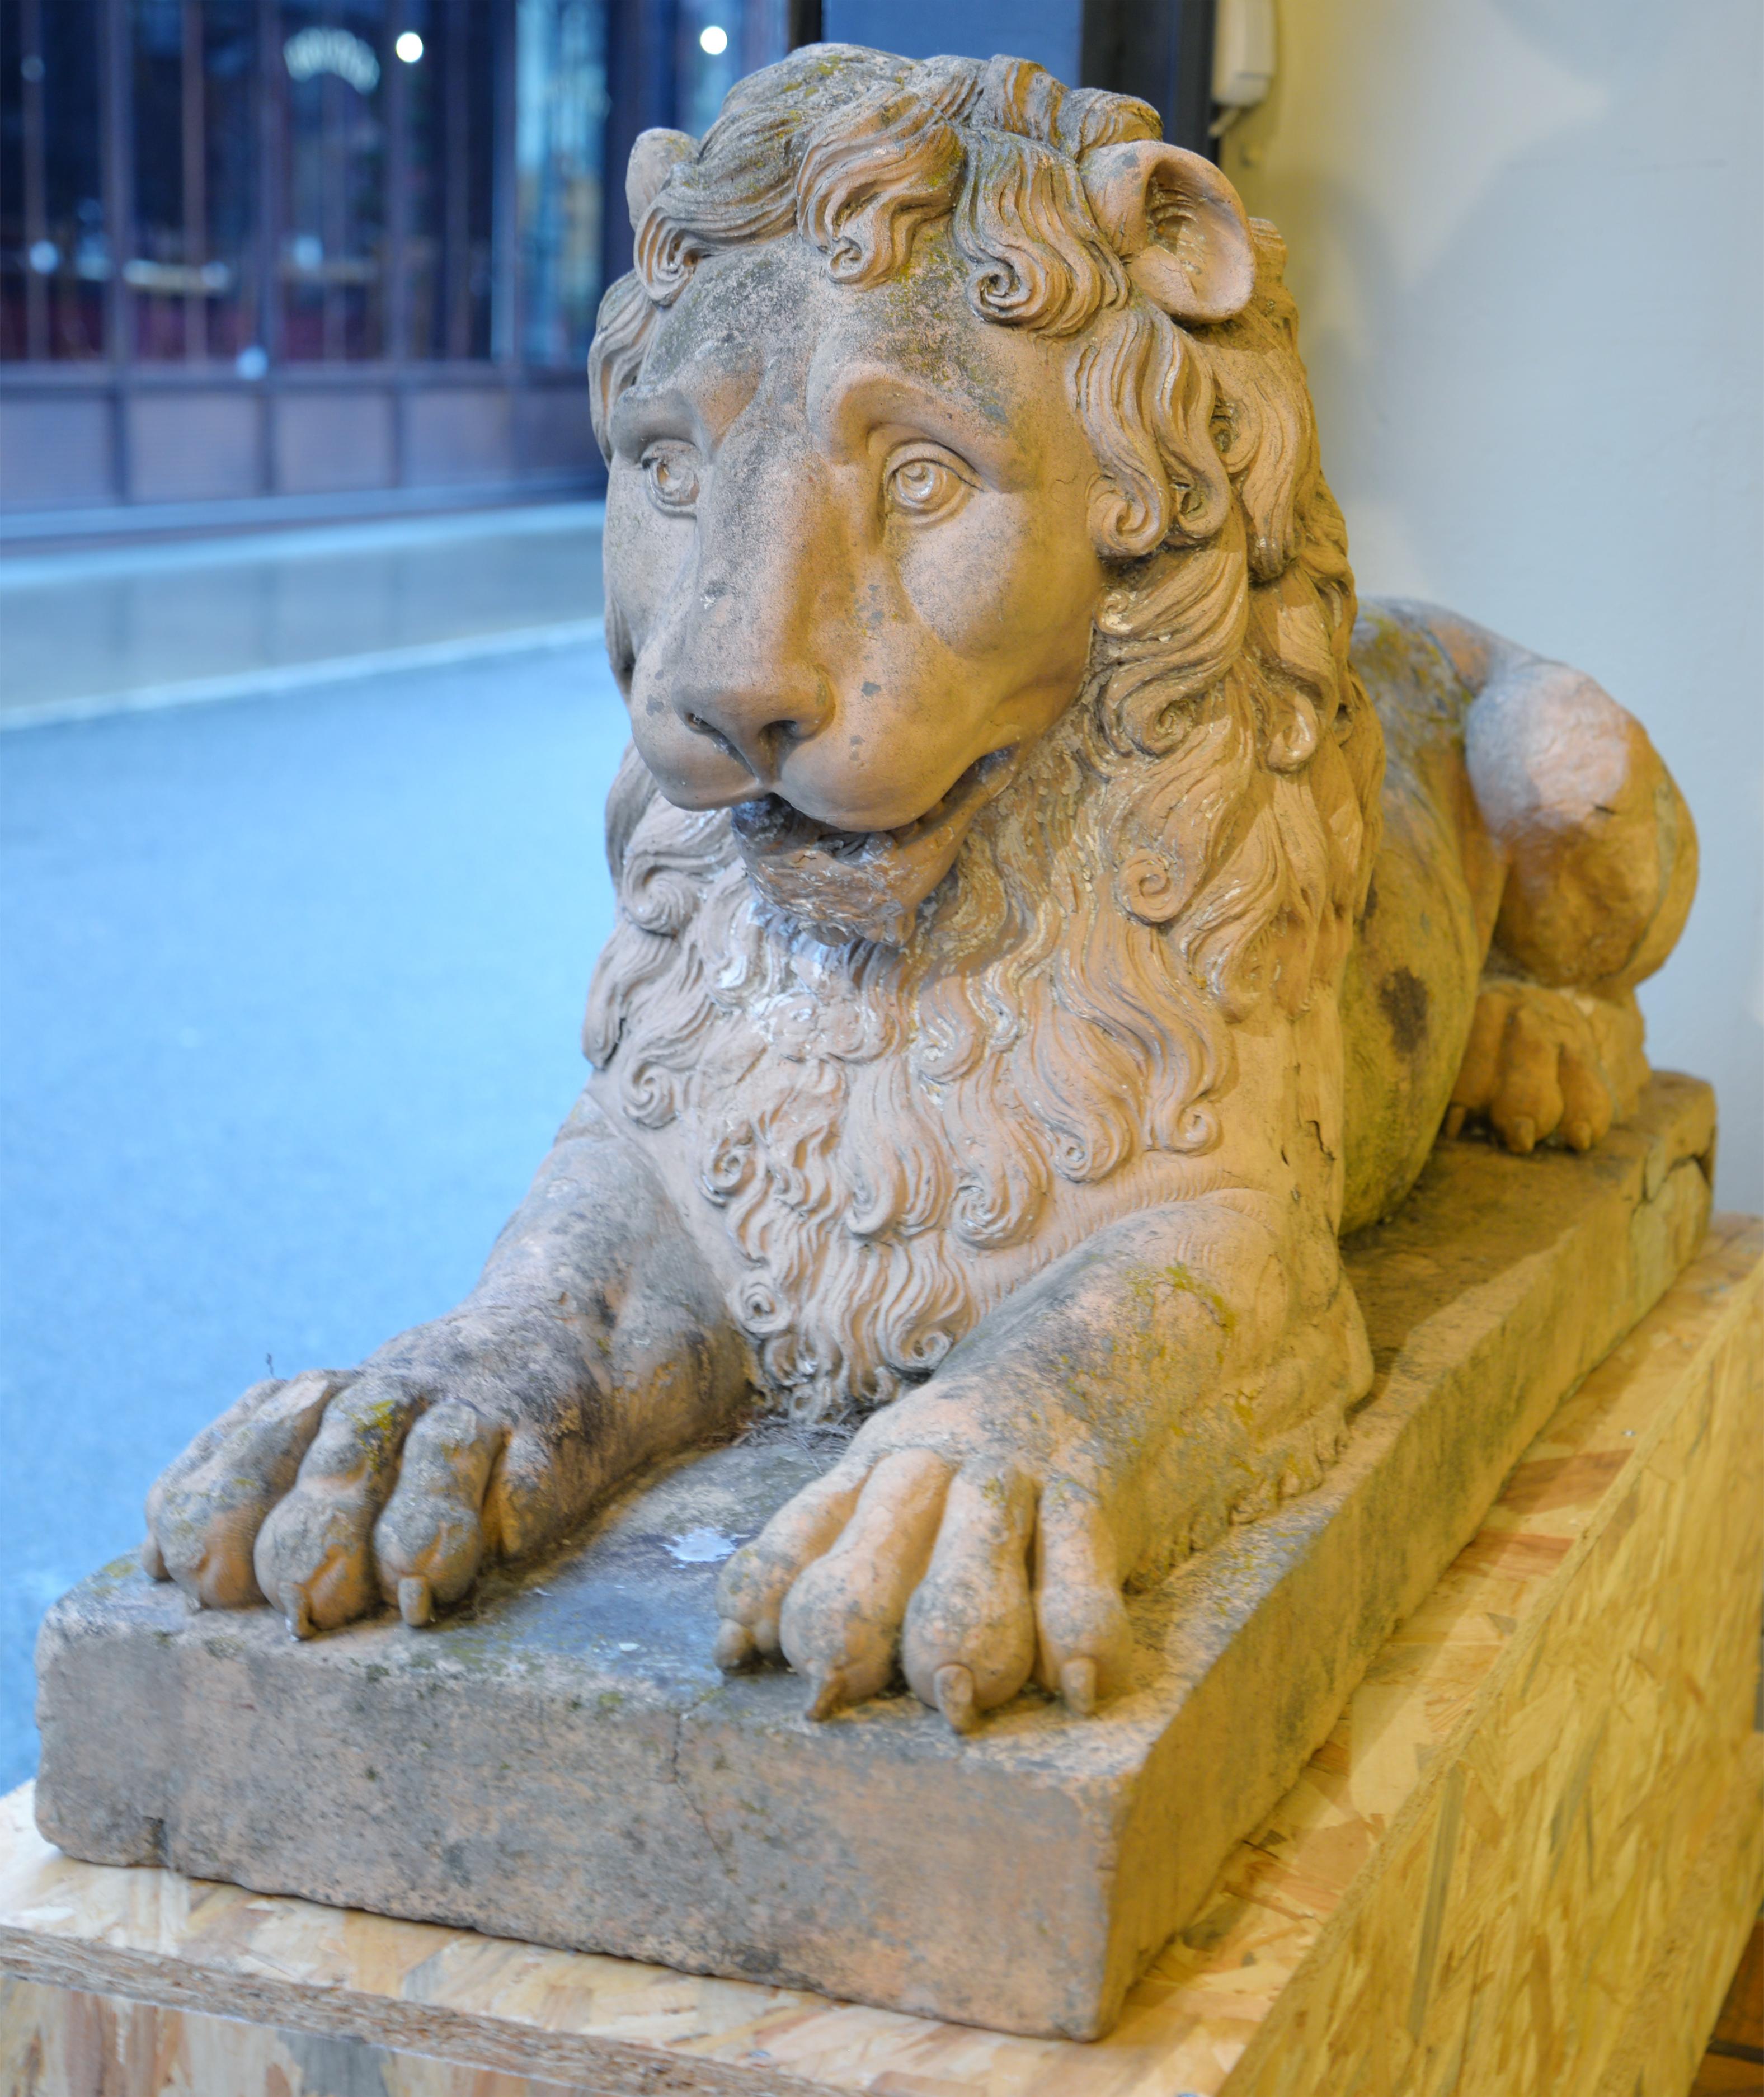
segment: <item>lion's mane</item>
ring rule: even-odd
[[[1090,525],[1111,571],[1083,690],[1009,790],[979,816],[905,947],[829,943],[765,905],[737,860],[727,814],[673,809],[630,753],[608,803],[608,842],[620,913],[591,989],[584,1045],[635,1123],[686,1124],[705,1196],[724,1208],[747,1268],[733,1305],[772,1392],[798,1416],[822,1417],[880,1403],[928,1373],[992,1302],[1079,1234],[1057,1185],[1114,1185],[1131,1208],[1133,1163],[1149,1153],[1206,1154],[1234,1075],[1233,1029],[1334,993],[1375,851],[1382,744],[1346,652],[1355,609],[1342,517],[1324,482],[1278,235],[1257,223],[1254,296],[1228,323],[1182,329],[1137,292],[1090,212],[1079,168],[1092,147],[1159,134],[1146,104],[1096,90],[1067,92],[1038,67],[1011,59],[909,61],[816,46],[740,83],[697,150],[674,168],[637,232],[636,269],[607,292],[590,364],[598,427],[639,370],[658,315],[709,254],[793,234],[814,243],[842,282],[873,286],[905,267],[920,230],[947,221],[983,318],[1077,339],[1073,403],[1098,460]],[[615,666],[628,668],[629,642],[608,605]]]

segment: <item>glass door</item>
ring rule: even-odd
[[[283,0],[276,11],[277,61],[269,68],[282,118],[276,267],[278,287],[275,355],[291,362],[337,362],[378,357],[383,353],[385,328],[386,63],[384,9],[380,0]]]
[[[130,18],[133,235],[122,269],[132,315],[132,352],[144,361],[235,359],[256,339],[260,285],[256,232],[256,0],[134,0]]]

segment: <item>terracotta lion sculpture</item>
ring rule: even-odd
[[[1342,517],[1324,482],[1280,243],[1209,163],[1162,142],[1153,110],[1009,59],[908,60],[821,45],[742,81],[704,139],[647,133],[630,166],[637,267],[606,295],[590,367],[607,461],[606,636],[633,733],[606,812],[619,919],[593,983],[584,1040],[595,1073],[467,1301],[348,1371],[258,1384],[155,1486],[146,1562],[206,1607],[269,1603],[304,1637],[394,1604],[416,1625],[466,1594],[482,1565],[554,1543],[637,1466],[740,1429],[756,1408],[855,1428],[842,1454],[724,1566],[719,1662],[731,1669],[782,1654],[824,1717],[904,1677],[959,1730],[1034,1679],[1086,1714],[1128,1675],[1124,1591],[1319,1481],[1372,1372],[1337,1237],[1399,1203],[1438,1136],[1472,1119],[1512,1148],[1596,1145],[1646,1078],[1633,989],[1670,951],[1694,885],[1695,839],[1683,802],[1638,725],[1587,679],[1425,606],[1357,611]]]

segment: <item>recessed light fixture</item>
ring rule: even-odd
[[[727,30],[715,24],[706,26],[701,32],[698,39],[702,50],[707,55],[714,57],[722,55],[728,49],[729,39]]]
[[[396,55],[400,60],[407,64],[415,64],[424,55],[424,45],[422,37],[414,30],[408,30],[398,35],[394,46]]]

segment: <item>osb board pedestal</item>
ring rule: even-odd
[[[1752,1731],[1764,1562],[1764,1224],[1725,1220],[1659,1305],[1563,1406],[1525,1455],[1477,1535],[1377,1657],[1338,1724],[1266,1823],[1232,1854],[1197,1920],[1137,1986],[1115,2033],[1094,2045],[1004,2036],[787,1991],[530,1946],[188,1880],[169,1872],[86,1866],[61,1857],[34,1832],[28,1792],[5,1801],[0,1886],[0,2051],[9,2091],[78,2097],[562,2097],[562,2092],[869,2092],[878,2097],[1683,2097],[1764,1886],[1764,1738]]]
[[[751,1534],[818,1466],[814,1456],[775,1439],[698,1455],[633,1487],[584,1539],[540,1565],[487,1578],[469,1608],[420,1632],[389,1617],[302,1644],[268,1610],[189,1615],[177,1592],[125,1565],[86,1582],[51,1612],[40,1642],[41,1829],[65,1850],[94,1863],[153,1863],[268,1892],[864,2001],[882,2007],[1036,2035],[1092,2038],[1113,2025],[1129,1985],[1198,1908],[1226,1856],[1293,1784],[1394,1625],[1417,1605],[1475,1530],[1507,1472],[1574,1384],[1647,1311],[1692,1255],[1707,1224],[1713,1096],[1696,1080],[1658,1075],[1634,1119],[1589,1156],[1510,1157],[1481,1141],[1442,1145],[1401,1213],[1345,1249],[1372,1342],[1379,1381],[1323,1485],[1227,1538],[1131,1605],[1136,1650],[1132,1687],[1088,1721],[1029,1691],[964,1740],[904,1692],[817,1725],[806,1719],[802,1680],[777,1668],[724,1682],[712,1665],[715,1572],[694,1538]]]

